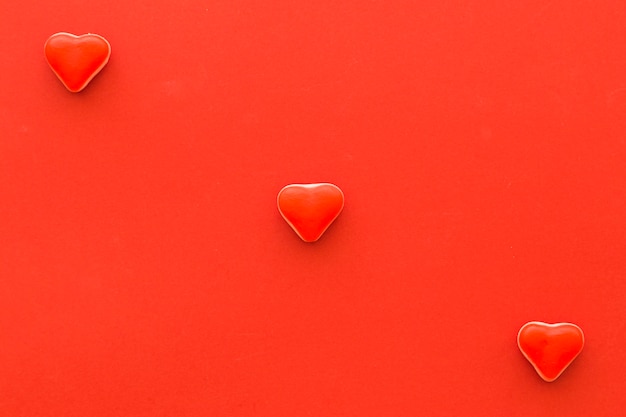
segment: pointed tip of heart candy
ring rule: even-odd
[[[310,184],[291,184],[282,188],[278,194],[277,199],[278,210],[283,218],[302,240],[309,243],[317,241],[340,214],[344,206],[344,195],[340,188],[330,183],[312,183]]]
[[[70,92],[77,93],[83,90],[91,81],[108,63],[111,53],[111,47],[108,41],[102,36],[90,33],[78,36],[67,32],[58,32],[49,37],[44,44],[44,55],[49,66],[62,83]]]
[[[585,342],[584,333],[580,327],[572,323],[548,323],[537,321],[531,321],[522,326],[518,333],[517,340],[518,346],[523,355],[531,364],[542,379],[547,382],[553,382],[559,377],[581,352]]]

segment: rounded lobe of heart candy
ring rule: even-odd
[[[104,67],[108,62],[111,52],[110,43],[103,37],[96,34],[87,34],[79,36],[63,32],[52,35],[44,44],[44,52],[46,60],[53,71],[68,90],[72,92],[78,92],[84,89],[89,83]]]
[[[282,216],[304,242],[313,242],[317,241],[342,211],[344,204],[344,194],[336,185],[328,183],[315,183],[313,184],[293,184],[285,186],[279,193],[277,199],[278,210]]]
[[[584,345],[584,335],[580,327],[571,323],[561,323],[551,324],[534,321],[524,324],[518,334],[518,345],[522,353],[533,366],[542,379],[549,383],[556,380],[580,353]]]

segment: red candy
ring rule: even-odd
[[[569,323],[550,324],[541,322],[530,322],[522,326],[518,334],[518,346],[523,354],[533,366],[543,380],[550,382],[556,380],[580,353],[584,345],[584,336],[582,330],[576,325]]]
[[[69,91],[78,92],[84,89],[88,84],[102,69],[108,62],[111,52],[110,44],[101,36],[94,34],[87,34],[79,36],[62,32],[53,35],[46,41],[44,49],[46,60],[53,71]]]
[[[288,185],[279,192],[277,200],[279,212],[296,233],[306,242],[316,242],[342,211],[344,204],[344,194],[337,186],[327,183],[317,183],[315,184],[296,184]]]

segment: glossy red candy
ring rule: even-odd
[[[279,212],[296,233],[306,242],[316,242],[342,211],[344,204],[344,196],[342,191],[335,185],[328,183],[317,183],[315,184],[293,184],[285,186],[278,194],[277,202]]]
[[[84,89],[88,84],[102,69],[108,62],[111,52],[111,47],[107,40],[100,35],[88,34],[79,36],[62,32],[52,35],[46,42],[44,48],[45,58],[53,71],[69,91],[78,92]]]
[[[518,345],[522,353],[534,367],[542,379],[548,382],[556,380],[580,353],[584,345],[584,336],[582,330],[574,324],[568,323],[561,323],[551,324],[533,321],[525,324],[518,333]]]

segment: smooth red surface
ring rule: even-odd
[[[554,382],[561,374],[580,353],[584,345],[584,336],[582,330],[576,325],[569,323],[550,324],[541,322],[530,322],[522,326],[518,334],[518,345],[522,353],[530,362],[541,377],[548,382]]]
[[[102,69],[108,62],[111,52],[110,44],[102,36],[94,34],[87,34],[78,36],[66,33],[56,33],[47,40],[44,47],[45,57],[53,71],[69,91],[78,92],[85,88],[88,84]]]
[[[313,183],[311,184],[290,184],[281,189],[277,198],[277,204],[279,212],[300,238],[307,242],[316,242],[342,211],[344,204],[344,194],[336,185],[327,183]]]
[[[27,0],[7,2],[3,8],[0,114],[0,417],[374,416],[620,416],[626,408],[626,231],[626,1],[329,1],[162,1],[56,2]],[[276,194],[284,184],[320,179],[340,185],[347,199],[342,215],[313,246],[297,240],[276,209]],[[42,43],[56,31],[103,34],[114,49],[108,66],[79,94],[67,94],[43,59]],[[544,383],[517,349],[516,336],[522,324],[538,318],[547,322],[574,322],[585,330],[586,348],[556,383]]]

